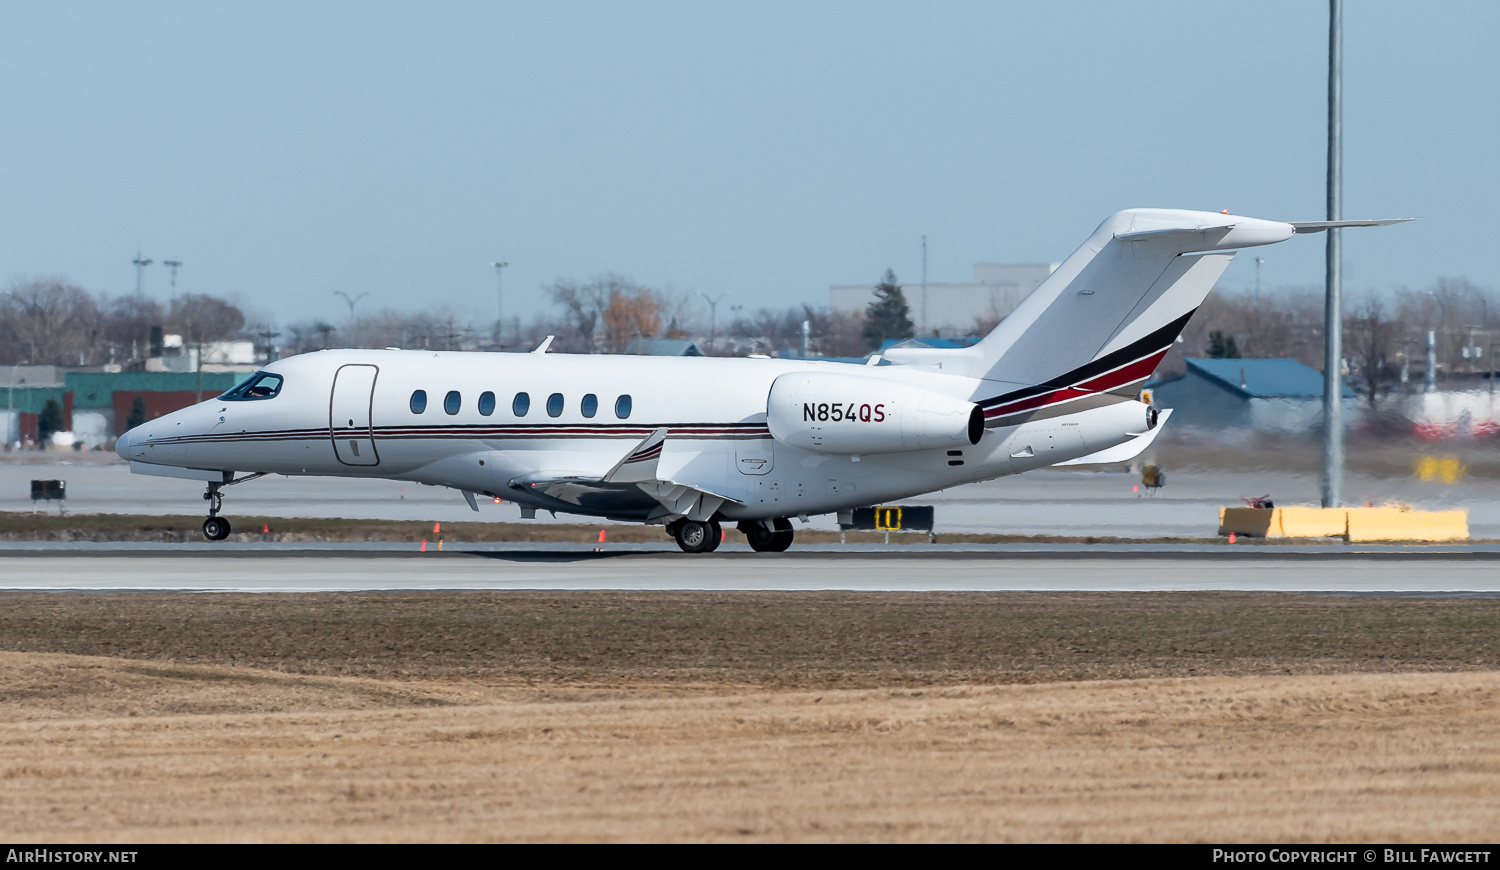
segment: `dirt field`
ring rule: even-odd
[[[1500,802],[1500,602],[1487,599],[1404,599],[1269,595],[843,595],[817,594],[50,595],[5,593],[0,601],[0,835],[12,841],[933,841],[1494,841]]]

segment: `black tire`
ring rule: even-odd
[[[709,527],[711,543],[705,552],[712,552],[717,550],[723,541],[724,535],[721,524],[716,520],[710,520],[707,524]]]
[[[747,540],[752,549],[757,552],[782,552],[789,548],[793,540],[794,535],[789,521],[783,518],[773,520],[774,530],[768,529],[761,521],[752,521],[740,524],[739,530],[746,535]]]
[[[776,533],[757,520],[740,524],[739,530],[745,535],[750,546],[755,552],[768,552],[775,551]]]
[[[713,533],[713,523],[688,520],[682,520],[677,523],[673,534],[679,546],[684,552],[693,553],[711,552],[717,545],[717,538]]]
[[[785,518],[776,518],[774,522],[775,530],[773,544],[769,552],[784,552],[790,547],[794,539],[794,534],[790,521]]]
[[[231,532],[230,522],[226,519],[221,517],[210,517],[203,523],[203,533],[206,539],[213,541],[225,540]]]

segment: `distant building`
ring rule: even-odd
[[[639,355],[670,356],[704,356],[703,352],[693,341],[686,339],[649,339],[637,337],[630,342],[626,349],[626,354]]]
[[[258,369],[255,343],[248,340],[228,340],[203,343],[201,347],[202,361],[202,370],[206,372],[250,372]],[[146,360],[146,370],[153,372],[196,372],[199,368],[199,347],[185,344],[180,335],[166,334],[163,338],[163,353]]]
[[[982,263],[974,265],[974,281],[969,283],[929,283],[924,287],[919,283],[905,283],[901,285],[917,334],[927,336],[965,336],[977,333],[976,324],[995,322],[1007,316],[1056,269],[1058,264],[1003,264]],[[876,283],[857,285],[835,285],[830,288],[830,310],[861,317],[875,297]]]
[[[62,372],[61,384],[0,384],[0,431],[6,444],[35,444],[39,434],[39,417],[48,400],[55,400],[62,410],[64,430],[72,433],[74,441],[89,449],[104,447],[125,431],[138,398],[144,419],[149,420],[223,393],[245,377],[239,372],[116,372],[94,370]]]
[[[1288,433],[1304,432],[1316,428],[1322,417],[1323,373],[1292,359],[1185,359],[1187,370],[1183,375],[1149,384],[1156,407],[1173,409],[1172,426]],[[1356,393],[1346,383],[1343,387],[1343,416],[1347,426],[1358,419],[1361,411]]]

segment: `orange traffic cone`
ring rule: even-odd
[[[603,551],[606,543],[606,530],[601,529],[599,536],[597,545],[594,552],[599,552]]]
[[[419,552],[426,552],[427,547],[427,543],[426,539],[422,539],[421,546]]]

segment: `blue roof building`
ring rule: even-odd
[[[1187,372],[1176,377],[1148,384],[1156,407],[1173,409],[1174,425],[1214,429],[1236,429],[1271,432],[1304,432],[1317,428],[1322,418],[1323,373],[1292,359],[1186,359]],[[1356,393],[1347,384],[1343,384],[1344,420],[1352,422],[1360,412]]]

